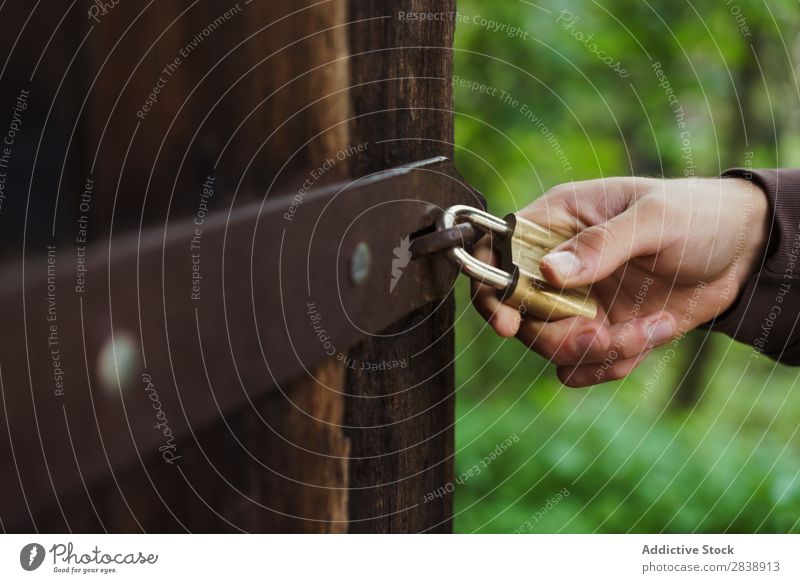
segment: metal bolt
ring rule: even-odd
[[[362,241],[356,246],[350,259],[350,278],[353,284],[358,285],[362,284],[368,277],[371,265],[371,252],[368,244]]]
[[[97,366],[97,379],[101,389],[110,394],[117,394],[119,390],[124,390],[131,385],[139,360],[138,346],[134,337],[129,332],[120,332],[114,334],[105,341],[98,355]]]

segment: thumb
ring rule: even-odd
[[[634,205],[627,210],[603,223],[586,228],[571,239],[555,248],[541,260],[540,269],[543,275],[550,283],[559,287],[574,287],[586,285],[605,279],[625,263],[634,258],[654,254],[670,243],[666,240],[662,213],[643,212],[642,208],[637,209],[638,205]]]

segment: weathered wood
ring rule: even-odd
[[[200,181],[208,174],[216,175],[215,192],[236,197],[212,201],[216,210],[246,200],[247,191],[269,194],[298,188],[306,174],[347,146],[348,81],[346,31],[336,27],[345,19],[342,2],[311,8],[307,2],[202,3],[183,13],[190,2],[159,4],[144,34],[135,36],[141,48],[128,56],[123,52],[124,66],[102,76],[108,86],[95,96],[108,107],[108,96],[121,92],[130,99],[122,111],[131,112],[147,94],[141,91],[154,81],[154,70],[167,64],[215,19],[234,8],[236,12],[184,59],[165,90],[166,96],[143,120],[122,116],[109,132],[108,140],[123,139],[137,129],[136,149],[127,155],[126,172],[134,181],[121,198],[123,223],[143,211],[151,224],[196,213]],[[157,491],[166,492],[173,519],[145,483],[135,492],[147,492],[134,515],[147,517],[136,526],[148,531],[185,528],[192,531],[335,532],[346,530],[347,441],[341,433],[343,365],[335,360],[320,366],[313,376],[295,381],[225,422],[201,431],[194,443],[185,443],[180,478],[155,471],[162,479]],[[134,59],[180,14],[172,29],[155,46],[138,81],[122,90]],[[314,185],[319,186],[347,177],[347,166],[332,167]],[[120,166],[104,163],[97,166],[109,186],[118,175]],[[153,170],[146,209],[136,194],[149,186],[143,179]],[[117,31],[109,27],[97,42],[108,47]],[[162,187],[170,186],[169,197],[176,197],[168,204]],[[156,160],[154,144],[164,144]],[[162,461],[155,461],[144,470],[148,473]],[[129,15],[119,24],[127,26],[133,15]],[[215,390],[235,390],[220,385]],[[110,154],[120,156],[118,147]]]
[[[167,231],[175,220],[195,216],[202,203],[219,212],[246,200],[301,189],[310,176],[313,187],[452,152],[452,20],[405,22],[397,11],[454,11],[454,2],[332,0],[327,2],[276,0],[222,5],[208,0],[145,4],[123,3],[91,20],[82,8],[68,13],[37,72],[30,125],[45,130],[34,187],[61,196],[53,221],[55,195],[36,199],[28,216],[27,254],[41,254],[49,242],[76,249],[76,219],[86,213],[89,239],[96,242],[158,225]],[[452,481],[453,430],[452,297],[419,310],[341,357],[333,359],[244,408],[191,428],[191,438],[179,442],[180,464],[168,464],[150,447],[131,465],[109,465],[105,480],[91,479],[77,492],[52,491],[30,501],[31,515],[2,528],[15,531],[138,532],[395,532],[448,531],[451,513],[449,497],[426,503],[425,495]],[[4,108],[24,84],[61,14],[37,12],[10,61],[11,82],[0,91]],[[22,226],[30,167],[15,172],[16,204],[0,211],[0,221]],[[203,365],[189,362],[195,342],[172,330],[177,368]],[[243,391],[232,379],[216,386],[214,366],[224,366],[231,378],[231,355],[214,355],[209,391]],[[0,22],[6,41],[28,16],[29,5],[11,0],[15,17]],[[20,141],[19,160],[32,160],[39,142],[34,131]],[[22,228],[5,230],[11,258],[22,248]],[[148,319],[142,322],[142,337],[165,335],[164,322]],[[159,390],[181,395],[180,373],[158,381]],[[108,337],[115,332],[106,319],[90,322],[89,335]],[[87,371],[72,362],[71,373],[95,375],[96,353],[87,351]],[[202,184],[213,175],[214,196],[203,201]],[[394,241],[372,260],[390,266],[390,250]],[[88,210],[79,207],[87,184],[93,184]],[[67,423],[93,424],[87,414],[76,420],[66,408]],[[108,286],[106,277],[89,278],[88,286]],[[148,358],[173,361],[173,355],[160,350]],[[31,330],[30,342],[45,342],[39,328]],[[10,471],[10,452],[1,451],[4,471]],[[53,113],[45,125],[50,100]]]
[[[379,337],[370,338],[349,353],[354,364],[406,361],[409,366],[380,373],[348,369],[346,418],[352,443],[350,510],[351,532],[448,532],[451,528],[451,495],[426,503],[425,496],[452,481],[454,401],[453,342],[453,299],[448,299],[401,320]],[[421,23],[400,20],[398,12],[453,12],[455,1],[390,1],[360,2],[351,0],[349,20],[363,22],[352,27],[350,37],[353,113],[352,140],[371,142],[371,155],[354,161],[354,173],[361,174],[434,155],[452,156],[453,142],[452,105],[452,44],[455,22],[449,18]]]

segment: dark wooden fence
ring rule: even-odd
[[[438,532],[451,530],[451,495],[425,501],[425,495],[452,481],[454,403],[452,269],[435,259],[416,265],[407,285],[362,297],[357,310],[388,329],[365,331],[360,342],[334,340],[335,352],[309,345],[290,351],[293,333],[307,336],[317,311],[326,319],[350,288],[337,281],[352,265],[326,271],[350,240],[334,230],[317,234],[323,245],[312,247],[306,192],[431,157],[452,155],[452,1],[289,0],[35,3],[10,0],[0,10],[1,81],[0,139],[14,133],[4,170],[0,227],[5,268],[0,298],[1,340],[0,518],[4,531],[141,531]],[[395,240],[373,244],[371,263],[389,273]],[[382,213],[365,236],[390,235],[403,214]],[[449,188],[424,179],[409,196],[431,201]],[[311,269],[330,279],[316,282],[314,299],[303,288]],[[400,12],[442,12],[440,19],[408,20]],[[421,286],[444,273],[443,285],[421,297]],[[305,219],[274,218],[279,208]],[[445,169],[434,173],[457,183],[458,177]],[[373,190],[359,198],[369,210]],[[453,198],[469,192],[461,184]]]

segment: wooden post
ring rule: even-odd
[[[377,374],[348,370],[346,420],[352,442],[350,509],[351,532],[448,532],[451,528],[451,494],[426,502],[426,495],[452,483],[454,402],[453,339],[453,298],[446,299],[398,322],[382,336],[370,338],[351,351],[350,356],[356,363],[408,360],[408,366]],[[453,145],[452,101],[452,47],[455,19],[449,17],[423,22],[406,20],[404,14],[434,11],[450,16],[455,10],[455,2],[388,1],[364,2],[350,0],[350,20],[361,24],[351,26],[350,37],[354,141],[373,143],[370,155],[353,161],[357,175],[437,155],[452,157]]]

